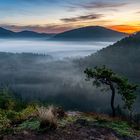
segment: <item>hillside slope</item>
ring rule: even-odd
[[[96,53],[89,56],[85,58],[82,58],[78,60],[76,60],[77,65],[78,65],[81,72],[81,73],[88,67],[92,68],[96,66],[101,66],[105,65],[110,68],[115,72],[124,77],[128,77],[127,78],[130,82],[135,83],[138,85],[140,85],[140,32],[138,32],[138,33],[125,38],[120,41],[101,50]],[[140,107],[139,109],[140,103],[140,88],[138,88],[137,93],[137,98],[136,102],[134,106],[134,111],[138,113],[140,112]]]
[[[46,38],[51,37],[55,34],[53,34],[40,33],[32,31],[28,31],[14,32],[0,27],[0,38],[4,38],[8,37],[9,38]]]
[[[17,33],[16,32],[15,37],[48,37],[52,35],[53,34],[40,33],[35,32],[31,31],[22,31]]]
[[[58,34],[55,37],[54,35],[54,39],[63,40],[97,40],[95,41],[100,40],[109,41],[113,40],[117,40],[122,39],[122,38],[127,36],[128,35],[120,32],[119,32],[109,29],[99,26],[87,26],[89,27],[84,27],[76,29],[75,29],[68,31]]]
[[[0,27],[0,37],[12,37],[14,34],[15,33],[9,30],[7,30],[5,29]]]
[[[138,33],[125,38],[119,41],[114,44],[107,47],[99,51],[95,54],[93,54],[83,59],[79,60],[80,65],[85,68],[86,67],[93,67],[97,65],[106,65],[110,67],[114,70],[124,75],[130,79],[138,83],[140,83],[140,70],[139,72],[140,66],[140,32],[138,32]]]

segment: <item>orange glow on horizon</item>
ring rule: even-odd
[[[109,26],[109,28],[113,29],[111,30],[116,30],[117,31],[126,33],[130,34],[140,31],[140,26],[136,26],[126,25],[115,25],[113,26]]]

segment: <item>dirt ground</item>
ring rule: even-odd
[[[11,135],[1,136],[0,140],[140,140],[140,139],[134,138],[125,137],[121,137],[114,132],[113,130],[106,128],[97,126],[94,124],[90,123],[90,125],[85,122],[87,121],[81,120],[77,120],[77,122],[68,125],[64,127],[57,128],[57,129],[53,131],[49,131],[41,133],[34,132],[28,131],[23,131],[22,133],[16,134]]]

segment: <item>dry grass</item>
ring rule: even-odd
[[[55,129],[57,126],[57,115],[56,110],[54,106],[49,106],[48,108],[42,107],[37,107],[38,115],[40,122],[40,127],[43,128],[51,128]]]

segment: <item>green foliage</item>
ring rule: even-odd
[[[86,76],[87,74],[87,78],[88,80],[92,79],[93,81],[93,85],[96,85],[98,87],[102,85],[102,84],[110,87],[110,90],[113,86],[113,88],[118,90],[118,92],[122,97],[123,100],[125,104],[125,107],[129,110],[133,109],[132,108],[132,106],[136,98],[136,94],[133,93],[136,91],[137,87],[137,85],[129,83],[130,82],[126,79],[120,76],[119,76],[110,69],[105,67],[105,66],[101,67],[96,67],[93,69],[88,69],[88,67],[85,71]]]
[[[122,122],[118,121],[116,122],[112,122],[108,124],[108,128],[109,127],[116,131],[121,135],[128,136],[132,136],[132,132],[130,127],[127,122]]]
[[[112,79],[115,74],[111,69],[107,69],[104,65],[103,67],[96,67],[93,69],[89,68],[88,70],[88,68],[84,71],[87,76],[88,79],[87,80],[93,79],[93,85],[96,85],[97,87],[101,86],[101,84],[109,85],[112,80]]]
[[[26,106],[28,107],[19,112],[18,117],[17,115],[17,120],[21,121],[19,120],[25,120],[29,118],[29,117],[33,117],[36,116],[37,112],[36,107],[31,105],[28,105],[30,106]]]
[[[7,110],[9,111],[5,111],[5,114],[7,118],[8,119],[12,122],[16,122],[19,115],[19,113],[12,110]]]
[[[32,130],[36,130],[34,129],[38,128],[39,124],[37,123],[40,122],[34,119],[33,121],[33,118],[35,118],[37,114],[36,115],[36,110],[34,106],[28,105],[30,106],[26,106],[28,107],[19,112],[17,112],[13,110],[7,110],[1,109],[0,112],[0,131],[4,133],[6,132],[6,133],[12,130],[14,131],[14,128],[12,128],[12,125],[15,124],[21,123],[20,127],[17,128],[20,130],[26,128],[28,128]],[[32,118],[32,120],[29,119]]]
[[[111,128],[112,129],[120,135],[123,136],[133,136],[134,134],[133,130],[132,129],[128,123],[123,121],[102,121],[98,120],[99,125],[109,128]]]
[[[118,92],[122,97],[122,99],[125,103],[125,108],[127,108],[129,110],[133,109],[132,108],[132,106],[136,98],[136,94],[134,94],[134,90],[135,92],[137,88],[137,85],[133,84],[131,84],[127,81],[129,80],[123,79],[122,79],[119,77],[118,76],[119,81],[117,81],[118,87],[117,86]]]
[[[27,120],[23,122],[23,123],[18,126],[18,129],[21,130],[38,130],[40,125],[40,124],[39,120],[33,119],[35,120]]]
[[[12,110],[17,111],[17,112],[22,110],[23,109],[28,105],[26,104],[19,99],[18,97],[16,98],[15,94],[12,92],[7,88],[3,88],[1,89],[0,90],[0,109],[8,110]]]
[[[10,89],[4,88],[6,89],[1,89],[0,92],[0,108],[2,109],[11,110],[15,108],[16,106],[16,101],[12,95],[12,93],[8,90]]]
[[[126,121],[122,120],[118,118],[110,118],[109,116],[105,115],[98,114],[96,117],[96,113],[93,117],[94,117],[96,124],[97,125],[104,127],[105,127],[109,128],[113,130],[117,133],[122,136],[127,136],[131,137],[135,135],[136,131],[130,123]]]
[[[6,116],[3,112],[0,112],[0,131],[2,131],[9,127],[10,127],[10,122],[11,122]]]
[[[0,105],[1,113],[2,111],[4,115],[5,113],[5,116],[13,122],[16,121],[24,120],[28,118],[29,116],[33,116],[36,111],[36,104],[30,104],[28,105],[24,103],[16,98],[14,96],[11,91],[7,88],[3,88],[5,89],[1,89],[0,92]]]

